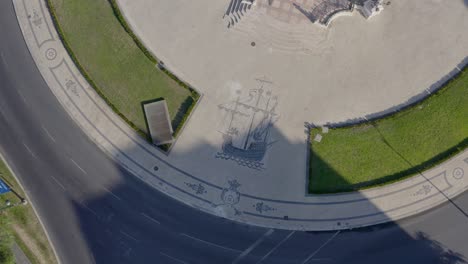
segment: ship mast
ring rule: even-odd
[[[267,127],[264,130],[265,132],[263,141],[266,142],[267,136],[268,138],[269,130],[270,126],[271,126],[273,114],[274,108],[277,106],[274,106],[268,113],[269,120],[268,121]],[[268,100],[267,107],[266,109],[268,110],[269,104],[270,106],[271,96]]]
[[[239,112],[237,111],[238,107],[240,98],[240,95],[238,95],[235,105],[235,106],[234,110],[231,110],[232,115],[231,118],[229,125],[228,131],[231,130],[232,124],[234,120],[235,115]]]
[[[253,122],[255,119],[256,114],[258,109],[258,105],[262,96],[264,84],[266,83],[270,83],[271,85],[271,82],[265,80],[259,79],[255,79],[261,83],[261,86],[259,90],[258,88],[258,96],[254,111],[253,115],[252,116],[248,132],[245,140],[244,147],[243,149],[247,150],[247,145],[249,140],[253,124]]]

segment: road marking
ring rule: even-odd
[[[43,130],[44,130],[48,137],[55,143],[56,141],[54,138],[49,132],[43,125],[41,125]]]
[[[261,243],[269,236],[275,231],[272,229],[270,229],[264,234],[248,248],[239,255],[232,263],[233,264],[237,263],[243,258],[247,255],[256,247]]]
[[[323,262],[325,261],[326,262],[332,261],[332,258],[312,258],[314,259],[310,259],[309,261],[314,262],[316,261]]]
[[[78,166],[80,165],[76,162],[71,158],[70,157],[71,162],[80,170],[85,174],[89,174],[80,166]]]
[[[139,240],[127,233],[121,230],[120,229],[120,233],[135,241],[135,242],[139,242]]]
[[[24,102],[25,103],[27,104],[27,101],[23,94],[20,90],[17,90],[17,92]]]
[[[63,190],[67,190],[65,188],[54,176],[50,175],[50,176]]]
[[[132,250],[133,249],[129,247],[124,253],[123,256],[127,258],[129,257]]]
[[[160,222],[159,221],[144,213],[141,213],[141,215],[142,215],[148,219],[158,224],[160,224]]]
[[[110,214],[106,216],[108,217],[106,217],[104,222],[108,223],[112,220],[115,215],[112,213],[108,213]]]
[[[241,250],[231,249],[233,248],[226,247],[219,245],[206,241],[202,240],[198,238],[193,237],[184,233],[182,233],[179,235],[187,237],[200,242],[216,247],[236,252],[242,252]]]
[[[122,199],[111,191],[105,187],[102,187],[104,190],[118,200],[121,201]]]
[[[37,157],[27,145],[23,142],[24,147],[25,147],[32,156],[36,159],[37,159]]]
[[[181,260],[166,254],[162,252],[159,252],[160,254],[166,257],[179,263],[185,264],[189,264],[186,262]]]
[[[264,260],[270,255],[285,242],[297,231],[292,231],[272,249],[257,262],[256,264],[258,264],[262,262]]]
[[[2,60],[6,67],[7,66],[8,68],[8,62],[7,64],[5,57],[4,59],[4,54],[2,53],[0,53],[0,56]]]
[[[93,210],[87,206],[84,202],[85,201],[78,201],[79,205],[80,203],[81,205],[92,213],[98,218],[99,218],[98,214]]]
[[[324,247],[334,239],[341,231],[342,230],[339,230],[335,233],[324,243],[316,250],[304,260],[301,264],[305,264],[310,260]]]

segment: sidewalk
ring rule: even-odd
[[[202,141],[196,146],[184,144],[184,134],[178,141],[176,151],[166,155],[142,139],[115,114],[84,79],[72,62],[58,37],[43,0],[14,0],[15,9],[27,44],[38,67],[48,85],[65,109],[86,134],[104,151],[112,158],[139,178],[156,189],[188,205],[218,216],[249,224],[267,227],[300,230],[332,230],[353,228],[387,222],[414,215],[441,204],[466,190],[468,186],[468,180],[464,173],[468,168],[468,149],[437,167],[404,181],[378,188],[352,193],[332,195],[306,195],[306,168],[303,169],[303,181],[288,182],[288,171],[281,171],[283,178],[266,178],[271,171],[256,172],[243,167],[236,166],[214,157],[218,148]],[[188,126],[195,129],[198,119],[218,120],[210,115],[209,106],[217,104],[203,97]],[[213,153],[213,158],[204,162],[188,160],[193,154],[198,152]],[[295,142],[284,138],[283,149],[287,150],[288,145],[305,144],[299,139]],[[295,163],[300,165],[306,162],[305,148],[303,158]],[[285,162],[289,162],[287,151],[281,154]],[[281,131],[276,131],[276,136],[281,138]]]

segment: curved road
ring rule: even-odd
[[[462,195],[453,202],[458,206],[448,203],[426,214],[392,224],[350,231],[315,233],[265,229],[236,223],[209,215],[182,204],[150,188],[112,161],[88,139],[68,116],[44,82],[29,53],[17,22],[12,3],[8,0],[2,0],[0,4],[0,149],[21,182],[38,212],[62,263],[292,263],[460,263],[468,253],[468,243],[465,239],[468,228],[468,220],[464,212],[468,210],[468,195]]]

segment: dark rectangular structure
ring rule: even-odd
[[[169,114],[167,106],[165,100],[148,103],[144,105],[144,109],[147,121],[149,131],[153,144],[158,145],[168,144],[173,142],[173,131]]]

